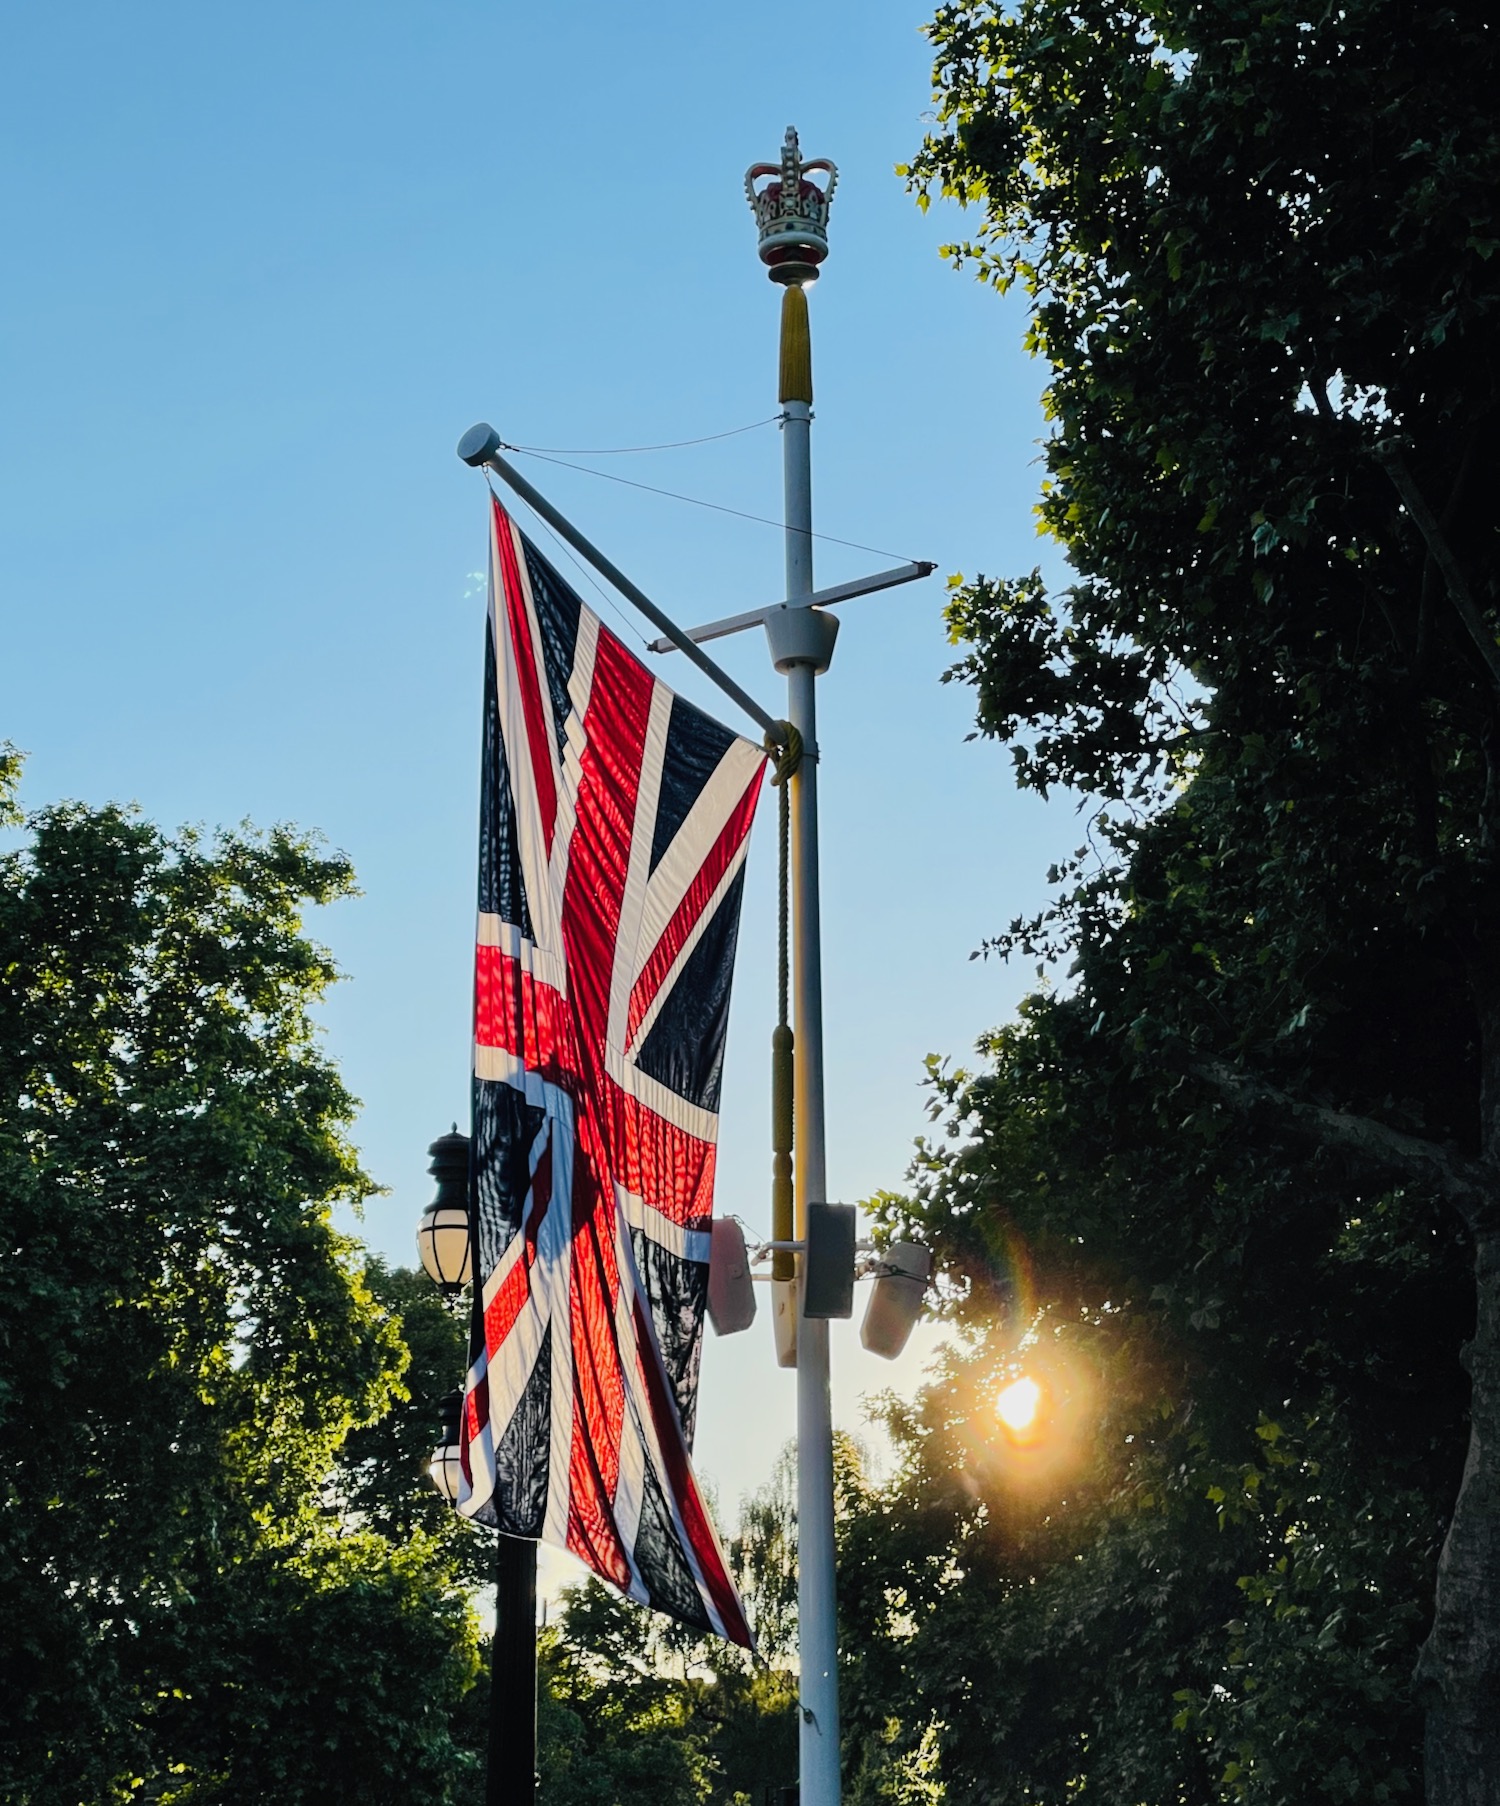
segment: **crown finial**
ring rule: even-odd
[[[774,283],[805,286],[816,280],[819,267],[828,254],[827,221],[837,181],[837,167],[827,159],[802,160],[796,129],[788,126],[779,165],[762,163],[751,166],[745,177],[745,191],[759,228],[759,255]],[[826,171],[827,181],[822,187],[808,178],[811,171]],[[767,177],[775,178],[757,189],[757,184]]]

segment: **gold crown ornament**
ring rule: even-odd
[[[772,281],[784,285],[806,286],[817,280],[818,268],[828,253],[827,221],[837,181],[837,167],[827,159],[802,160],[796,129],[788,126],[779,165],[761,163],[752,166],[745,175],[745,192],[759,227],[759,254]],[[827,183],[822,187],[807,178],[812,171],[827,172]],[[774,178],[758,189],[755,183],[768,176]]]

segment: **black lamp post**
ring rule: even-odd
[[[536,1543],[502,1534],[497,1536],[496,1621],[492,1646],[490,1727],[485,1796],[486,1806],[533,1806],[536,1798]],[[472,1277],[474,1241],[468,1206],[469,1138],[455,1129],[430,1145],[431,1172],[438,1182],[437,1195],[421,1217],[417,1240],[423,1267],[450,1301]],[[455,1390],[442,1400],[440,1439],[428,1463],[428,1476],[450,1504],[456,1502],[461,1478],[463,1393]]]

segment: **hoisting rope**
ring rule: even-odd
[[[802,735],[787,721],[777,724],[784,736],[779,745],[768,736],[765,746],[773,764],[771,783],[779,792],[778,1015],[772,1038],[772,1240],[780,1243],[794,1239],[793,1145],[794,1137],[794,1037],[789,1021],[790,782],[800,766],[803,752]],[[793,1253],[783,1250],[773,1254],[772,1279],[789,1282],[796,1275]]]

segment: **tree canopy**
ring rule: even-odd
[[[351,1430],[376,1422],[402,1394],[406,1350],[397,1318],[375,1298],[357,1247],[333,1227],[332,1208],[372,1189],[345,1137],[353,1103],[317,1045],[310,1010],[334,974],[327,955],[305,936],[301,913],[350,889],[349,865],[291,832],[166,835],[127,810],[58,806],[19,822],[9,760],[3,798],[14,844],[0,858],[0,1613],[0,1667],[11,1679],[0,1735],[6,1798],[20,1806],[161,1802],[447,1799],[465,1769],[449,1725],[477,1664],[472,1613],[442,1525],[386,1522],[339,1463]]]
[[[934,1067],[934,1112],[950,1131],[921,1152],[912,1195],[885,1203],[891,1221],[932,1240],[967,1338],[940,1384],[893,1422],[906,1459],[847,1582],[860,1654],[852,1723],[895,1712],[908,1746],[932,1738],[951,1800],[1337,1801],[1418,1797],[1444,1802],[1491,1800],[1500,1763],[1500,1546],[1495,1208],[1500,1061],[1496,857],[1500,707],[1492,417],[1496,407],[1495,34],[1487,9],[1360,0],[1338,8],[1021,2],[944,6],[934,22],[939,119],[908,174],[921,196],[958,200],[977,226],[952,259],[1031,298],[1030,344],[1048,368],[1041,523],[1072,567],[1060,588],[1034,573],[957,583],[948,617],[983,735],[1010,744],[1021,784],[1083,799],[1088,845],[1058,868],[1053,906],[997,935],[990,951],[1051,964],[1054,975],[969,1072]],[[1054,1413],[1054,1467],[1006,1438],[992,1412],[997,1385],[1023,1363],[1040,1369]]]

